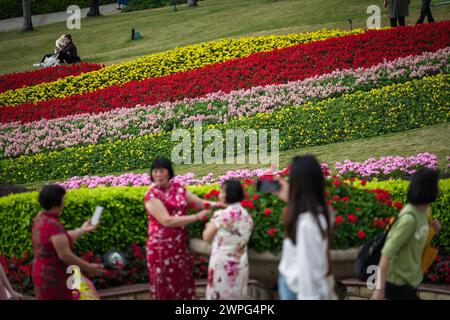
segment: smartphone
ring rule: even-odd
[[[91,219],[91,224],[93,225],[97,225],[100,219],[102,212],[104,208],[100,206],[97,206]]]
[[[280,191],[281,187],[280,183],[278,181],[264,180],[259,180],[258,179],[256,189],[257,187],[257,191],[264,193],[270,193]]]

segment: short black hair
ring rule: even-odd
[[[56,184],[49,184],[45,186],[44,186],[39,195],[39,196],[38,200],[43,209],[48,210],[49,210],[54,207],[58,207],[61,206],[64,197],[66,193],[65,189],[61,186]]]
[[[429,204],[433,202],[437,199],[438,195],[438,183],[439,177],[437,171],[429,168],[420,169],[412,176],[410,185],[409,186],[407,194],[407,201],[414,205],[418,205]]]
[[[226,194],[225,201],[226,203],[230,204],[238,202],[241,202],[244,198],[244,191],[240,181],[236,180],[226,180],[222,185],[222,187]]]
[[[71,34],[66,34],[65,36],[67,39],[72,40],[72,38]]]
[[[157,157],[152,163],[151,167],[150,172],[151,181],[154,181],[152,175],[152,171],[155,169],[159,169],[164,168],[162,169],[167,169],[169,173],[169,179],[172,179],[174,176],[174,171],[171,163],[170,160],[165,157]]]

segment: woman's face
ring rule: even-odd
[[[153,169],[151,174],[154,182],[155,182],[157,186],[162,187],[164,187],[168,185],[170,179],[169,176],[169,172],[167,169],[163,168],[157,168]]]
[[[221,187],[219,195],[219,202],[224,203],[226,203],[226,192],[224,187]]]

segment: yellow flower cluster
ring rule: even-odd
[[[315,32],[277,36],[246,37],[238,39],[225,39],[192,45],[150,55],[119,64],[108,66],[99,70],[75,76],[69,76],[56,81],[4,92],[0,96],[0,106],[11,106],[24,103],[44,101],[55,98],[63,98],[71,95],[80,94],[115,85],[120,85],[133,80],[141,80],[154,77],[158,77],[200,68],[210,64],[218,63],[250,55],[254,53],[274,50],[305,43],[352,34],[358,34],[365,31],[358,29],[351,32],[324,29]]]

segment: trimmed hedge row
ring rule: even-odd
[[[261,113],[224,124],[208,127],[220,129],[223,133],[228,128],[256,129],[279,129],[280,150],[288,150],[308,146],[319,145],[375,136],[418,128],[450,121],[450,75],[437,75],[365,92],[359,92],[317,102],[309,102],[300,106],[289,107],[270,113]],[[63,150],[18,157],[19,158],[0,160],[0,179],[16,184],[53,179],[62,179],[68,177],[130,170],[140,168],[148,168],[152,160],[159,155],[170,157],[176,142],[171,141],[171,133],[162,133],[129,140],[122,140],[109,143],[69,148]]]
[[[44,0],[46,1],[38,0],[31,0],[31,10],[33,15],[63,11],[66,11],[67,7],[71,5],[77,5],[81,8],[85,8],[90,6],[91,0]],[[22,0],[0,0],[0,19],[4,19],[23,16]],[[100,0],[100,5],[104,4],[108,4],[117,2],[117,0]]]
[[[110,188],[80,189],[68,191],[65,200],[65,207],[61,220],[67,229],[77,228],[92,216],[95,206],[100,205],[105,208],[99,229],[76,242],[75,248],[76,252],[91,252],[102,254],[113,248],[123,250],[132,243],[145,244],[147,237],[147,218],[143,204],[143,197],[148,187],[112,187]],[[364,190],[337,179],[327,180],[328,201],[336,210],[336,227],[333,239],[333,248],[340,249],[358,246],[382,230],[386,222],[397,213],[400,204],[391,200],[404,198],[407,182],[403,181],[391,181],[379,183],[369,183]],[[2,232],[0,236],[0,255],[21,257],[25,253],[32,252],[31,228],[33,217],[41,210],[37,201],[37,192],[6,196],[0,199],[0,217]],[[246,198],[242,203],[252,215],[255,225],[249,247],[261,252],[266,250],[276,253],[280,251],[283,237],[282,212],[285,204],[273,195],[256,193],[254,181],[244,178]],[[443,250],[449,251],[450,235],[449,229],[450,179],[440,181],[440,195],[438,200],[433,206],[433,215],[442,221],[443,231],[436,240],[436,244]],[[201,197],[216,200],[210,190],[217,189],[217,185],[187,187],[193,192]],[[198,222],[189,226],[190,237],[200,237],[204,222]],[[370,191],[384,186],[390,192],[390,196],[382,191]]]

